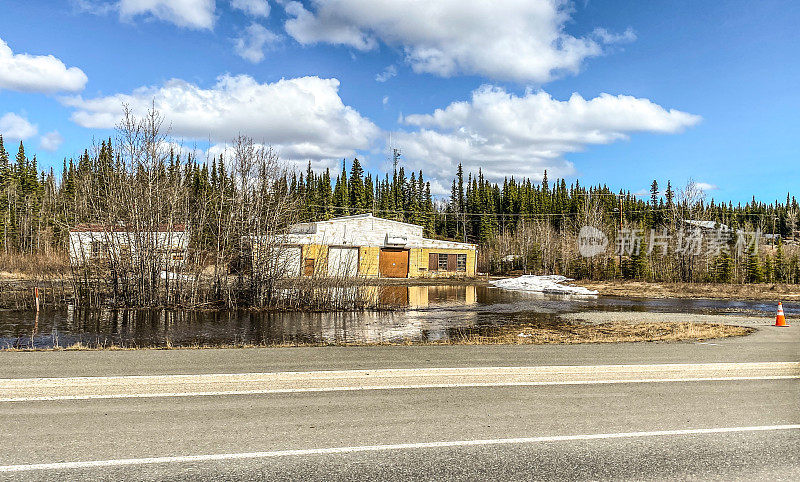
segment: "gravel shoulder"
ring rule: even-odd
[[[744,316],[738,315],[723,315],[679,313],[644,312],[624,311],[593,311],[561,314],[560,318],[567,321],[595,324],[612,323],[628,323],[632,324],[645,323],[707,323],[754,327],[761,327],[773,325],[775,320],[770,317]]]

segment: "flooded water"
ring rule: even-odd
[[[80,310],[71,308],[55,311],[43,311],[37,316],[34,312],[0,311],[0,349],[12,347],[65,347],[80,343],[90,346],[114,346],[133,347],[217,345],[260,345],[303,342],[316,343],[366,343],[445,340],[458,335],[461,330],[487,325],[505,324],[537,320],[554,320],[559,314],[586,311],[635,311],[721,314],[774,315],[775,304],[771,302],[710,300],[632,299],[612,297],[577,297],[562,295],[548,295],[504,290],[484,285],[452,286],[392,286],[389,294],[394,301],[407,306],[404,310],[385,312],[330,312],[326,313],[225,311],[139,310]],[[796,306],[785,304],[786,310],[795,311]]]

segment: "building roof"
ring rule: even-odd
[[[715,229],[718,225],[721,230],[725,231],[730,229],[727,225],[720,223],[715,222],[717,221],[701,220],[684,220],[685,223],[703,229]]]
[[[86,224],[80,224],[76,225],[70,229],[70,232],[134,232],[138,231],[134,228],[123,225],[93,224],[88,223]],[[171,226],[165,225],[158,225],[151,229],[142,230],[141,232],[186,232],[186,224],[176,224]]]
[[[362,246],[395,245],[389,242],[389,238],[395,237],[405,241],[396,245],[412,248],[451,249],[476,249],[476,245],[454,241],[431,239],[422,236],[424,228],[420,225],[373,216],[371,213],[343,216],[327,220],[303,223],[290,226],[289,233],[280,237],[280,243],[309,244],[316,241],[322,244]],[[373,225],[373,229],[361,230],[366,235],[359,238],[356,231],[349,231],[336,234],[324,240],[317,239],[319,231],[318,226],[322,224],[332,227],[341,224],[347,226],[347,222],[373,220],[380,223],[380,228]],[[396,226],[399,232],[393,234],[387,225]]]
[[[325,220],[305,222],[296,224],[295,226],[299,226],[323,223],[334,223],[352,221],[352,220],[369,219],[373,218],[380,221],[417,228],[422,228],[422,226],[415,224],[374,216],[370,213],[364,213],[366,214],[361,214],[342,216]]]

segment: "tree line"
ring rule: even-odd
[[[423,170],[408,173],[403,166],[381,176],[366,172],[358,159],[353,159],[337,172],[312,170],[310,162],[304,171],[285,169],[274,181],[270,192],[287,196],[297,208],[295,221],[311,221],[362,213],[422,225],[426,236],[475,243],[481,247],[482,269],[494,272],[548,272],[595,278],[617,277],[659,280],[708,281],[773,281],[798,282],[797,251],[783,244],[783,240],[794,240],[800,208],[796,199],[788,194],[785,201],[740,203],[708,201],[695,184],[676,189],[668,180],[663,190],[654,179],[647,194],[611,190],[607,185],[586,186],[563,179],[549,179],[546,170],[541,181],[510,176],[501,182],[489,181],[481,171],[465,173],[460,164],[453,174],[449,196],[434,196]],[[180,186],[186,197],[180,208],[195,218],[209,219],[234,209],[243,180],[236,170],[236,161],[223,154],[202,160],[169,148],[143,171],[120,174],[126,168],[121,140],[104,139],[75,158],[64,159],[60,174],[55,169],[39,170],[36,156],[28,154],[22,141],[12,157],[0,137],[0,252],[7,254],[64,254],[70,227],[80,224],[102,222],[104,212],[123,200],[110,187],[123,178],[129,183],[143,182],[149,176],[164,180],[163,186]],[[738,256],[728,250],[716,256],[690,260],[671,254],[669,264],[650,252],[588,259],[578,256],[575,248],[578,229],[588,222],[604,230],[612,241],[622,227],[644,231],[664,228],[681,229],[686,219],[708,220],[734,231],[746,229],[773,235],[772,249]],[[207,222],[192,233],[193,247],[202,251],[222,242]]]

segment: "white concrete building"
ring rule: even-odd
[[[70,230],[69,241],[69,251],[70,261],[73,266],[77,266],[92,263],[101,263],[109,261],[113,255],[117,259],[128,258],[134,261],[141,250],[150,250],[164,257],[165,267],[173,267],[183,264],[186,259],[189,237],[184,226],[177,226],[144,232],[135,231],[124,226],[116,226],[94,225],[85,224],[76,226]]]
[[[371,213],[335,218],[330,220],[298,224],[291,226],[288,233],[277,240],[282,264],[288,276],[314,275],[333,276],[358,276],[394,278],[441,277],[458,276],[475,277],[476,245],[472,244],[423,238],[423,226],[375,217]]]

